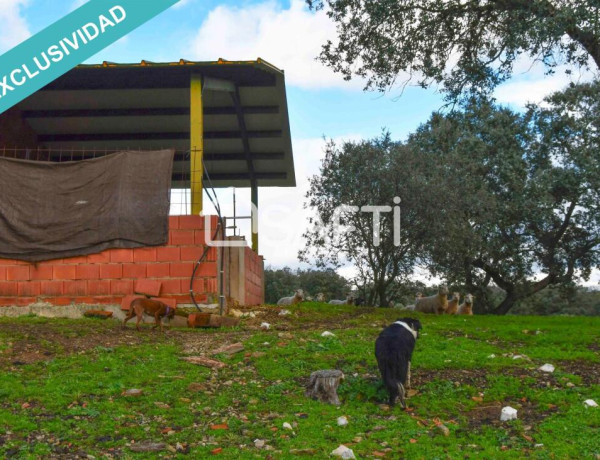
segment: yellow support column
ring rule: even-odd
[[[203,207],[203,161],[202,163],[204,149],[203,142],[203,113],[202,90],[202,79],[201,75],[193,74],[190,81],[190,175],[191,205],[192,215],[197,215],[201,214]]]

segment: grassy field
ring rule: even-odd
[[[341,444],[350,447],[358,458],[600,458],[600,408],[586,408],[584,400],[593,399],[600,404],[600,318],[568,317],[419,316],[424,327],[413,357],[413,387],[406,411],[385,406],[386,393],[381,386],[373,354],[374,340],[382,328],[403,314],[399,311],[306,303],[291,309],[292,315],[279,316],[275,307],[259,307],[257,317],[245,319],[238,328],[217,330],[172,329],[166,332],[122,330],[117,322],[97,320],[64,320],[33,318],[0,319],[0,457],[33,458],[92,456],[96,458],[269,458],[326,457]],[[304,386],[312,370],[339,368],[346,376],[338,392],[343,405],[334,407],[304,398]],[[232,355],[213,355],[227,366],[213,371],[179,359],[184,356],[210,355],[219,346],[242,342],[245,349]],[[500,409],[507,404],[518,410],[518,421],[499,422]],[[165,444],[159,453],[135,453],[145,440]],[[546,362],[557,368],[551,375],[537,369]],[[261,331],[258,327],[265,320],[273,325],[270,331]],[[142,396],[126,396],[128,389],[142,389]],[[349,424],[338,427],[336,419],[346,415]],[[320,337],[325,329],[335,333],[335,337]],[[450,429],[446,437],[439,424]],[[282,428],[287,421],[294,430]]]

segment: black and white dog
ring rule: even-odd
[[[412,355],[418,335],[418,332],[422,327],[418,320],[411,318],[400,318],[381,332],[375,343],[375,354],[380,372],[385,386],[389,394],[389,405],[393,406],[399,396],[401,406],[405,409],[405,388],[410,387],[410,368]]]

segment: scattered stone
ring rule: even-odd
[[[284,309],[279,312],[279,316],[286,316],[291,314],[292,313],[288,310]]]
[[[598,405],[595,401],[591,399],[588,399],[584,401],[584,403],[586,406],[587,407],[598,407]]]
[[[226,366],[226,364],[222,362],[201,356],[190,356],[188,357],[182,357],[181,359],[190,363],[202,366],[216,369],[220,369]]]
[[[323,337],[335,337],[335,334],[331,333],[333,332],[328,331],[324,331],[321,335]]]
[[[576,387],[574,386],[576,385],[571,382],[567,382],[566,385],[567,387],[571,388]]]
[[[540,371],[550,373],[554,372],[555,368],[552,364],[545,364],[539,368]]]
[[[292,426],[288,422],[284,422],[282,426],[285,429],[289,430],[293,430]]]
[[[534,447],[536,448],[540,448],[544,446],[544,444],[542,443],[537,443],[539,444],[535,444]]]
[[[338,426],[344,426],[348,425],[348,421],[347,417],[343,416],[339,416],[341,417],[338,417],[337,422]]]
[[[170,409],[170,406],[168,404],[160,402],[154,402],[155,406],[156,406],[162,409]]]
[[[443,424],[439,423],[441,424],[436,425],[436,430],[441,434],[446,437],[450,436],[450,431],[448,427]]]
[[[235,309],[231,309],[229,312],[229,314],[235,318],[239,318],[243,316],[245,314],[239,310]]]
[[[279,334],[278,332],[278,337],[282,339],[289,340],[293,339],[294,338],[293,334],[292,334],[288,332],[280,332]]]
[[[135,452],[158,452],[163,450],[166,448],[166,444],[162,442],[158,443],[147,440],[139,443],[132,444],[129,449]]]
[[[509,406],[502,407],[500,419],[502,421],[506,421],[510,420],[517,419],[517,410]]]
[[[190,384],[187,386],[188,391],[195,392],[201,392],[205,390],[206,389],[205,384],[194,382]]]
[[[240,352],[244,350],[244,347],[242,343],[234,343],[234,344],[222,346],[212,352],[212,355],[223,353],[228,355],[232,355],[236,353]]]
[[[496,357],[496,355],[495,354],[491,354],[487,357],[491,359],[492,359]]]
[[[123,392],[124,397],[125,396],[129,396],[134,397],[140,396],[143,394],[143,390],[139,389],[130,389]]]
[[[342,458],[343,459],[354,459],[356,458],[353,451],[345,446],[344,445],[340,445],[337,449],[333,450],[330,455]]]
[[[371,428],[371,431],[382,431],[386,429],[386,427],[381,425],[378,425]]]
[[[260,449],[264,448],[265,444],[265,441],[260,439],[255,439],[254,442],[254,446],[259,449]]]
[[[261,358],[267,355],[266,354],[265,352],[258,351],[251,353],[251,357],[256,358]]]
[[[263,330],[269,330],[271,326],[269,323],[265,322],[263,322],[262,324],[261,322],[260,328]]]

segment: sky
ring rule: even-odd
[[[309,211],[303,208],[309,177],[318,173],[326,140],[354,140],[377,137],[384,128],[390,131],[394,139],[403,139],[428,119],[431,113],[442,106],[443,100],[436,88],[424,89],[409,86],[404,91],[394,87],[384,94],[363,91],[364,82],[359,80],[346,81],[315,60],[324,41],[335,38],[335,27],[324,14],[309,11],[304,0],[230,1],[202,0],[180,0],[180,2],[90,59],[88,63],[107,61],[123,63],[145,60],[157,62],[188,60],[253,60],[260,57],[285,71],[289,115],[295,163],[297,188],[261,188],[259,192],[260,217],[259,221],[260,251],[265,257],[265,264],[274,267],[308,267],[297,260],[297,253],[303,246],[302,234],[307,225]],[[83,4],[86,0],[0,0],[0,55]],[[569,81],[590,78],[576,72],[569,78],[560,70],[553,76],[545,76],[541,68],[524,60],[517,63],[514,77],[496,90],[497,101],[519,110],[528,102],[539,102],[547,95],[564,87]],[[237,189],[237,215],[249,215],[249,190]],[[232,215],[232,189],[223,189],[218,194],[224,215]],[[595,273],[592,283],[597,285],[600,277]],[[350,275],[351,269],[346,267],[341,273]]]

